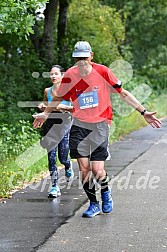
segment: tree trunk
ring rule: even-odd
[[[41,40],[39,36],[39,32],[38,25],[37,21],[36,21],[33,27],[34,34],[30,34],[30,38],[34,47],[36,53],[39,55],[40,49],[40,40]],[[35,16],[35,13],[34,14]]]
[[[54,37],[55,19],[57,8],[59,3],[59,15],[57,27],[58,31],[57,37],[58,57],[58,64],[63,65],[61,66],[66,65],[65,63],[65,59],[64,55],[67,50],[66,38],[67,16],[70,0],[51,0],[46,4],[46,8],[44,12],[44,31],[42,37],[40,36],[38,28],[38,23],[37,21],[33,28],[35,33],[30,36],[30,37],[36,52],[39,56],[41,60],[45,61],[47,66],[49,66],[54,63]]]
[[[68,9],[70,0],[59,0],[59,11],[58,28],[58,34],[57,38],[58,48],[58,63],[63,66],[65,62],[64,57],[66,50],[67,52],[66,36],[67,18]]]
[[[55,19],[57,8],[59,1],[60,0],[48,0],[50,1],[46,4],[46,8],[44,11],[44,31],[42,37],[40,36],[38,27],[38,23],[37,21],[33,28],[34,30],[34,35],[33,33],[30,37],[36,52],[39,56],[40,59],[46,62],[46,65],[50,66],[51,65],[54,63],[54,37]]]
[[[45,19],[44,22],[44,31],[42,39],[40,54],[43,55],[44,60],[49,63],[52,64],[54,63],[54,34],[55,20],[56,12],[59,0],[50,0],[49,3],[46,4],[46,8],[44,12]]]

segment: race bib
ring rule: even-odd
[[[81,94],[78,95],[78,100],[80,108],[81,109],[91,108],[94,107],[98,106],[98,97],[97,90],[95,90],[91,92],[85,92]]]

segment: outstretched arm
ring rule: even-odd
[[[35,119],[33,123],[33,127],[36,128],[41,128],[43,124],[47,119],[50,112],[51,113],[54,109],[54,108],[58,106],[59,104],[59,103],[64,99],[58,96],[54,96],[53,100],[51,101],[45,109],[44,112],[34,115],[33,116]]]
[[[124,89],[123,88],[120,94],[121,97],[123,101],[124,101],[129,105],[139,112],[144,116],[144,118],[147,122],[148,123],[154,128],[160,128],[161,126],[161,121],[155,117],[156,112],[154,111],[155,112],[150,112],[146,111],[146,110],[136,98],[128,91]]]

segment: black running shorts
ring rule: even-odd
[[[69,141],[70,149],[70,154],[71,158],[75,158],[75,159],[83,157],[88,157],[92,161],[104,161],[107,159],[108,155],[108,148],[107,150],[108,144],[109,128],[108,124],[104,121],[105,122],[93,123],[87,123],[79,122],[78,120],[74,119],[73,125],[72,125],[70,133],[70,143]]]

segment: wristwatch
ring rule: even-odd
[[[142,112],[141,110],[141,115],[144,115],[147,110],[145,108]]]

